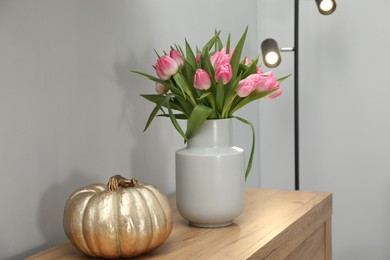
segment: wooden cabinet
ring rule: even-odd
[[[180,217],[175,206],[175,199],[171,198],[174,211],[174,226],[171,236],[163,245],[147,255],[138,256],[136,259],[265,259],[328,260],[332,260],[331,235],[332,193],[315,192],[259,189],[247,189],[246,194],[246,203],[244,211],[235,221],[233,225],[222,228],[200,228],[189,226],[185,220]],[[50,260],[71,259],[79,260],[91,259],[78,252],[70,243],[64,243],[29,257],[28,260]]]

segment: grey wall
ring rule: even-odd
[[[232,41],[236,42],[248,24],[250,28],[245,53],[251,57],[258,52],[256,1],[237,2],[232,1],[114,1],[38,0],[32,1],[0,0],[0,170],[1,174],[0,209],[0,259],[18,259],[65,240],[61,221],[65,201],[72,191],[81,186],[97,182],[106,182],[111,175],[118,173],[156,185],[166,193],[174,193],[174,152],[183,146],[183,141],[170,124],[169,120],[157,119],[146,133],[141,132],[153,106],[142,99],[138,94],[154,92],[154,85],[149,81],[127,71],[133,69],[152,73],[156,58],[153,49],[161,51],[176,43],[183,44],[185,36],[191,44],[202,46],[214,33],[214,28],[223,29],[223,37],[232,32]],[[250,150],[251,133],[248,127],[236,124],[236,144]],[[244,109],[240,114],[258,124],[258,108],[256,103]],[[247,186],[258,186],[260,181],[257,160]]]
[[[330,16],[323,16],[318,13],[314,0],[301,0],[300,5],[300,40],[301,44],[300,67],[301,165],[301,189],[330,191],[334,193],[333,239],[334,259],[340,260],[373,259],[381,260],[390,259],[390,226],[389,222],[390,176],[389,158],[390,136],[389,101],[390,91],[388,82],[390,50],[389,18],[390,2],[385,0],[361,1],[349,0],[337,1],[338,5],[336,12]],[[278,107],[261,104],[260,109],[262,139],[265,149],[274,148],[268,154],[262,153],[262,187],[293,187],[282,177],[289,171],[289,175],[293,174],[292,143],[283,140],[292,138],[292,106],[287,106],[288,101]],[[259,5],[259,38],[272,37],[279,39],[282,47],[293,45],[293,1],[273,0],[262,0]],[[293,70],[290,54],[285,54],[286,63],[282,64],[280,70]],[[274,133],[278,134],[282,140],[274,142],[266,139]],[[293,94],[289,93],[285,98],[292,100]],[[294,88],[291,81],[285,88]],[[287,154],[284,149],[290,150]]]
[[[156,185],[168,194],[174,192],[174,151],[184,145],[168,120],[157,119],[146,133],[141,132],[152,106],[140,98],[139,94],[153,92],[153,83],[127,72],[129,68],[153,73],[152,65],[155,61],[154,48],[160,51],[175,43],[182,43],[185,36],[193,44],[203,45],[216,28],[233,33],[233,39],[237,39],[247,24],[250,28],[246,49],[248,55],[257,54],[260,40],[270,37],[277,38],[281,46],[293,46],[293,1],[272,0],[250,1],[100,1],[0,0],[0,169],[2,184],[0,200],[0,259],[18,259],[66,239],[62,230],[62,211],[68,195],[78,187],[94,182],[105,182],[110,175],[118,172]],[[300,104],[301,108],[301,189],[330,191],[334,193],[333,259],[390,259],[388,243],[390,231],[389,218],[390,177],[388,164],[390,141],[388,135],[390,128],[387,77],[390,37],[387,30],[390,24],[388,16],[389,2],[384,0],[362,1],[338,1],[337,13],[327,17],[319,15],[313,0],[301,0]],[[271,102],[264,101],[244,108],[240,114],[260,125],[256,161],[247,186],[293,189],[293,87],[291,78],[283,85],[284,95]],[[246,126],[236,124],[236,143],[249,151],[250,133]],[[279,76],[293,72],[292,54],[284,54],[282,65],[275,71]],[[378,49],[369,48],[372,41]]]

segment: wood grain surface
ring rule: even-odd
[[[314,192],[283,190],[257,189],[246,189],[245,210],[230,226],[221,228],[200,228],[190,226],[178,213],[175,204],[175,197],[171,198],[174,214],[174,228],[168,240],[161,246],[148,254],[136,257],[136,259],[288,259],[311,260],[320,259],[331,260],[331,232],[332,194],[325,192]],[[67,242],[30,256],[27,260],[92,259],[79,252]]]

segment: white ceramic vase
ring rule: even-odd
[[[219,119],[215,120],[206,120],[202,126],[190,140],[187,144],[187,147],[176,152],[176,201],[178,210],[182,217],[189,221],[189,224],[202,227],[220,227],[230,225],[242,212],[244,205],[244,187],[245,179],[244,150],[232,145],[232,119]]]

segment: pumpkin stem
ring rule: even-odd
[[[129,180],[130,179],[125,178],[120,175],[113,175],[109,180],[106,186],[105,190],[110,191],[116,191],[120,188],[135,187],[139,185],[138,181],[137,180],[133,178]]]

